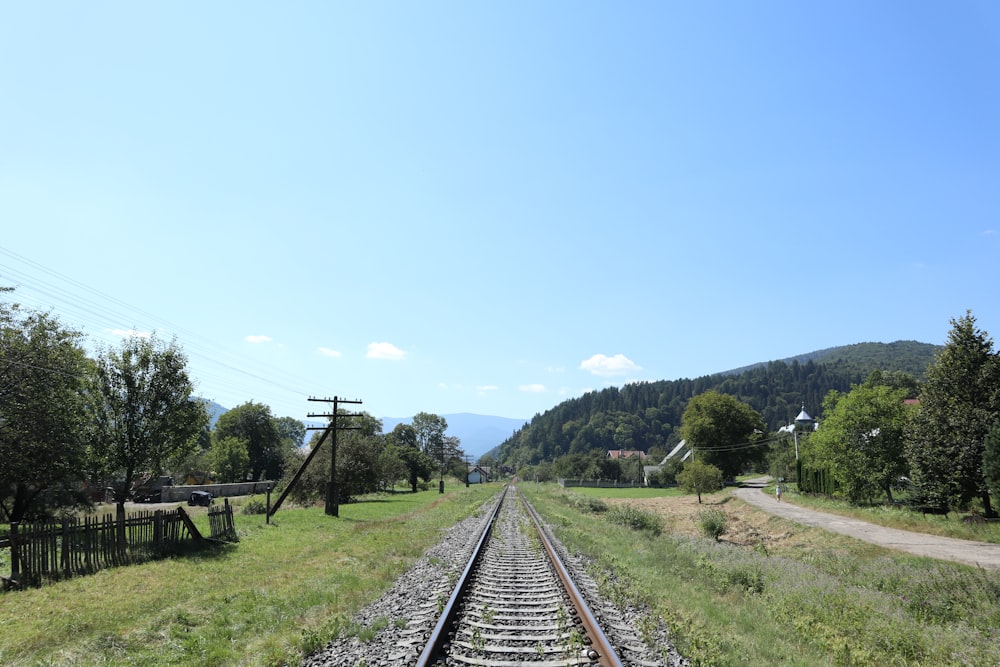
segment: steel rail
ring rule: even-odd
[[[540,539],[548,554],[558,575],[569,594],[570,599],[588,635],[594,643],[592,647],[597,653],[596,659],[603,667],[623,667],[621,660],[612,646],[610,641],[601,628],[599,623],[592,613],[583,596],[542,528],[540,517],[535,510],[523,497],[518,490],[518,495],[523,502],[538,532]]]
[[[461,601],[471,580],[471,574],[491,534],[501,507],[510,488],[505,486],[504,491],[491,514],[474,550],[455,587],[424,649],[415,663],[417,667],[428,667],[432,664],[436,664],[448,639],[448,634]]]

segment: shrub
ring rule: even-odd
[[[601,499],[574,493],[562,493],[556,496],[563,504],[586,513],[602,513],[608,510],[607,504]]]
[[[718,540],[721,535],[726,532],[728,520],[727,515],[722,510],[716,509],[701,510],[698,514],[698,522],[702,532],[706,536]]]
[[[258,515],[267,513],[267,509],[264,503],[257,499],[251,499],[243,505],[242,513],[249,515]]]
[[[634,530],[648,530],[654,535],[660,535],[663,528],[662,520],[659,516],[653,513],[633,507],[628,504],[613,508],[606,513],[607,521],[628,527]]]

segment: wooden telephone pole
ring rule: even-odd
[[[282,493],[273,507],[269,508],[267,517],[268,521],[277,511],[291,490],[298,482],[302,474],[326,439],[332,434],[332,447],[330,481],[327,486],[326,513],[332,516],[339,516],[339,491],[336,481],[336,434],[338,430],[351,430],[356,429],[360,427],[338,427],[337,420],[338,404],[361,404],[360,400],[350,401],[336,397],[332,399],[320,399],[309,397],[309,401],[329,402],[333,404],[333,414],[309,415],[307,417],[331,417],[330,423],[325,427],[308,427],[307,430],[324,430],[323,434]],[[338,415],[344,417],[350,417],[361,416],[357,414]]]
[[[341,430],[358,430],[360,426],[338,426],[339,417],[357,417],[362,415],[355,413],[351,414],[347,413],[342,415],[338,414],[339,406],[343,404],[362,404],[361,400],[346,400],[335,396],[331,399],[309,398],[308,401],[331,403],[333,407],[332,414],[307,414],[309,418],[323,417],[330,418],[330,423],[325,427],[325,434],[332,434],[330,477],[327,488],[325,511],[327,515],[339,517],[339,488],[336,476],[337,432]]]

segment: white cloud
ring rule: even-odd
[[[264,335],[248,335],[245,339],[247,342],[256,344],[259,343],[264,343],[271,342],[272,338],[268,336]]]
[[[403,359],[406,353],[390,343],[386,342],[371,342],[368,346],[367,358],[374,359],[399,360]]]
[[[339,358],[342,356],[341,352],[330,348],[324,347],[318,348],[319,353],[323,355],[328,357]]]
[[[527,384],[525,385],[521,385],[518,389],[523,392],[532,393],[543,393],[546,391],[546,387],[541,384]]]
[[[596,354],[591,357],[581,362],[579,368],[602,377],[622,375],[640,371],[640,367],[622,354],[617,354],[611,357],[601,354]]]
[[[152,334],[149,332],[140,331],[133,329],[109,329],[108,332],[115,335],[123,337],[128,337],[149,338]]]
[[[486,393],[498,390],[498,387],[495,385],[482,385],[475,388],[480,396],[485,395]]]

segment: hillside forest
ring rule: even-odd
[[[968,509],[993,514],[989,490],[996,495],[1000,480],[1000,361],[987,332],[978,329],[972,314],[953,320],[946,346],[936,346],[912,341],[856,344],[694,379],[629,384],[588,393],[539,414],[492,452],[485,463],[499,465],[526,479],[578,478],[640,484],[674,484],[684,467],[679,456],[664,460],[682,439],[695,460],[716,466],[727,480],[741,474],[764,473],[799,484],[801,490],[842,497],[854,503],[905,500],[926,510]],[[805,410],[813,420],[796,426],[796,417]]]

